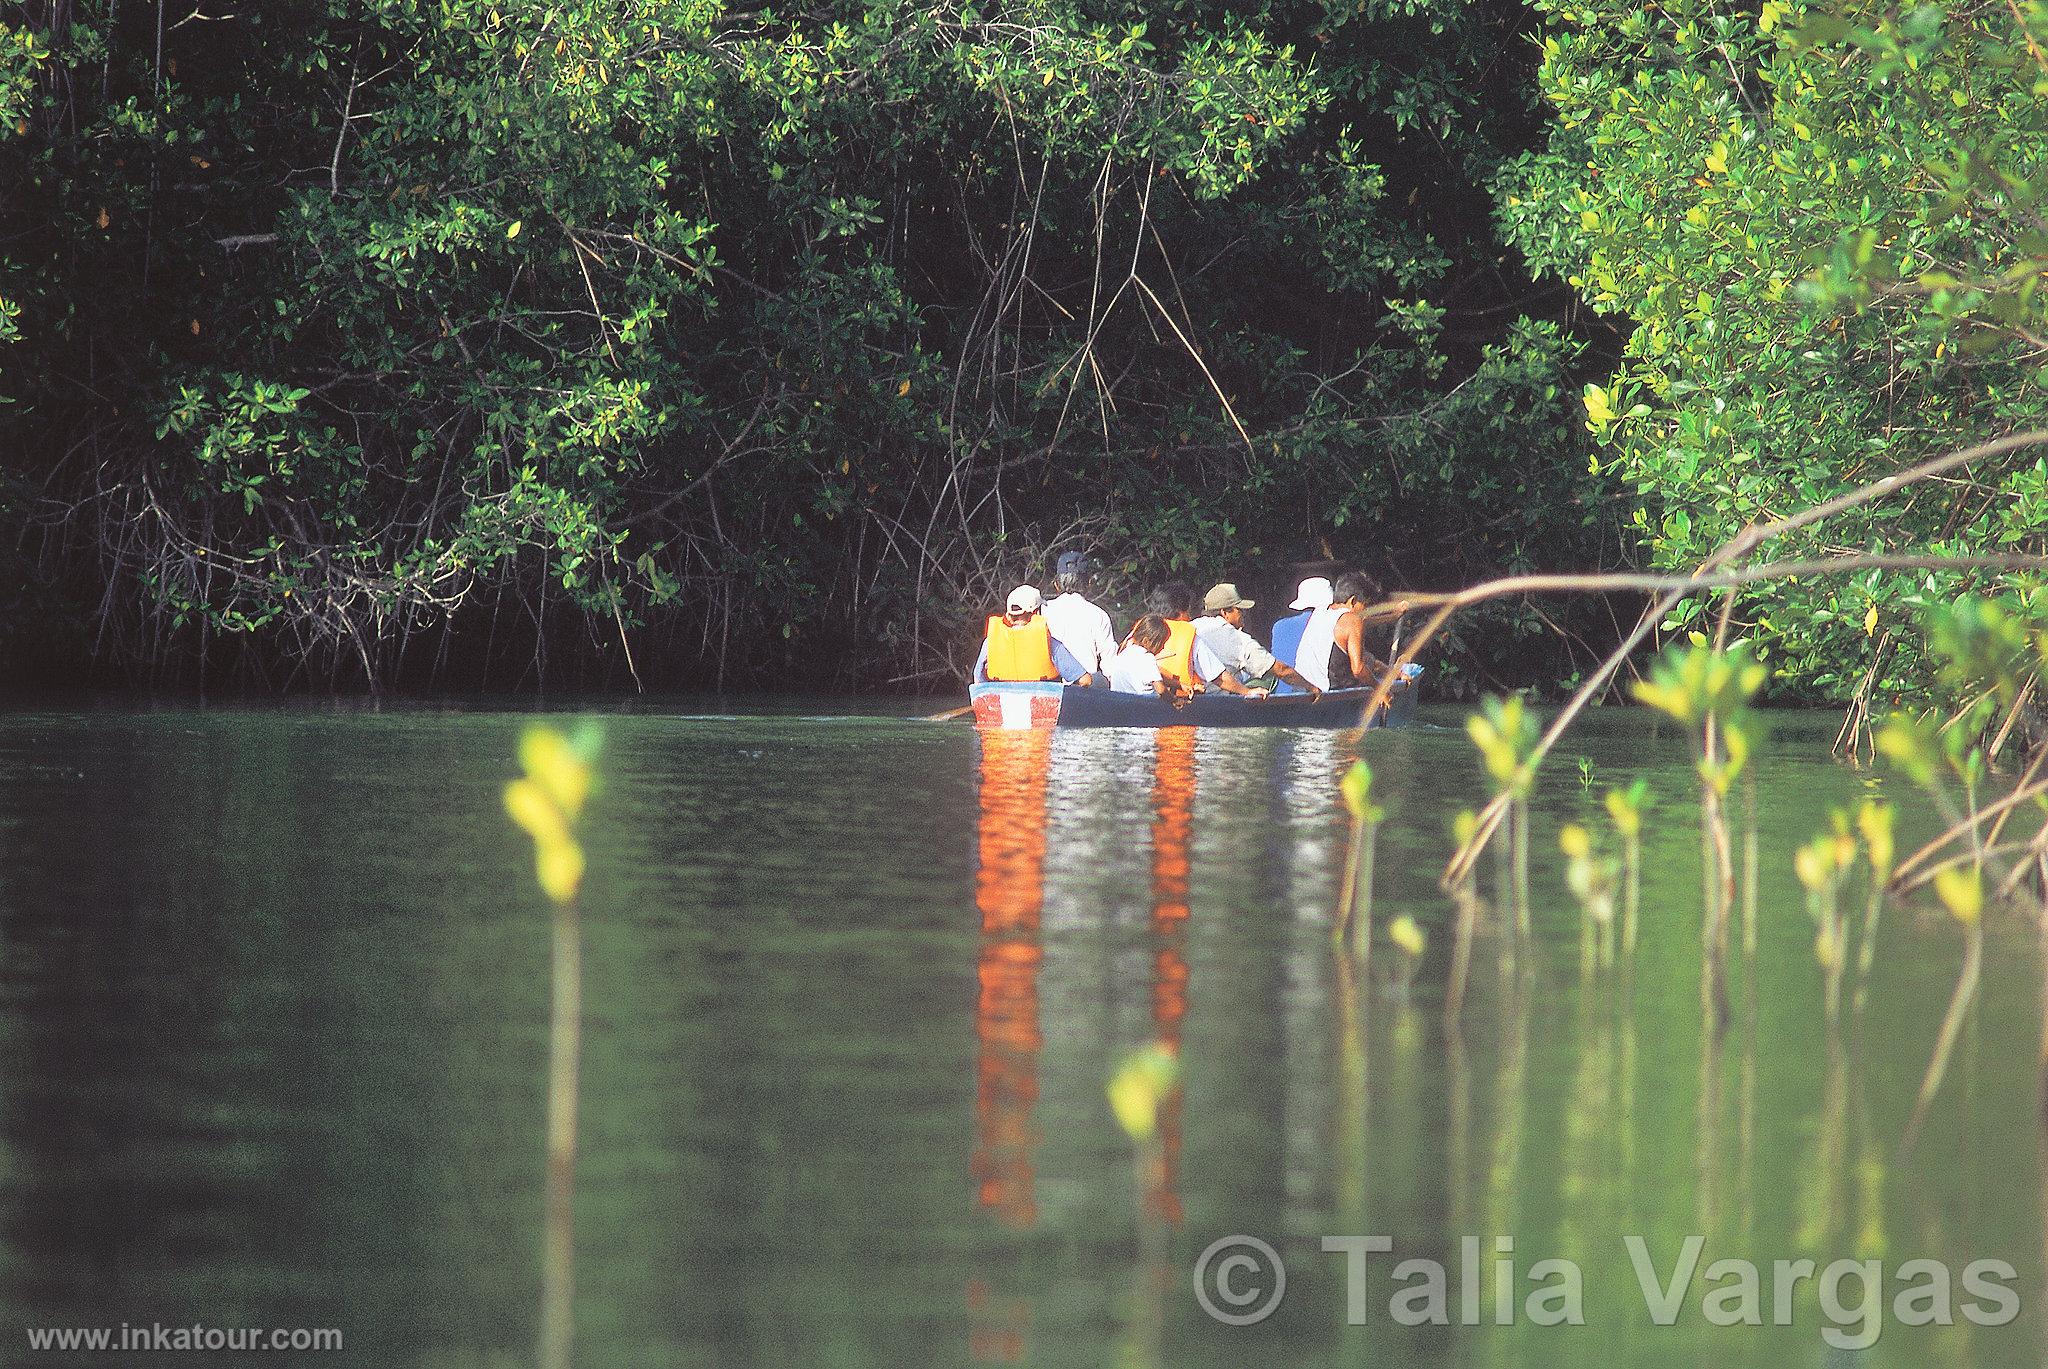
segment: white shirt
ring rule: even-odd
[[[1111,621],[1107,613],[1078,593],[1068,592],[1055,597],[1044,605],[1043,612],[1051,637],[1072,655],[1084,671],[1092,673],[1106,668],[1116,655],[1118,649]]]
[[[1276,659],[1250,636],[1219,617],[1203,617],[1194,621],[1198,643],[1208,649],[1219,668],[1203,675],[1204,680],[1212,679],[1224,668],[1239,673],[1240,682],[1261,676],[1273,669]]]
[[[1319,689],[1328,689],[1330,653],[1333,645],[1335,627],[1349,607],[1345,605],[1333,605],[1314,610],[1305,626],[1296,654],[1295,670]]]
[[[1153,683],[1163,679],[1157,658],[1135,643],[1130,643],[1114,654],[1108,668],[1108,677],[1113,691],[1137,694],[1155,694]]]

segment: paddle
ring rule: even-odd
[[[970,704],[924,717],[922,721],[937,722],[951,721],[972,712],[974,706]]]

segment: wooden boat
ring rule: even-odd
[[[1114,727],[1293,727],[1334,729],[1356,727],[1373,690],[1366,688],[1329,691],[1314,699],[1304,694],[1254,699],[1212,691],[1178,703],[1163,698],[1051,683],[988,683],[970,684],[970,700],[977,726],[1006,729]],[[1400,726],[1412,720],[1420,693],[1411,681],[1398,684],[1371,727]]]

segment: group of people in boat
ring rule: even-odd
[[[1209,690],[1255,698],[1375,685],[1389,667],[1368,646],[1368,610],[1386,598],[1380,585],[1361,572],[1301,580],[1290,614],[1275,623],[1268,648],[1244,631],[1245,612],[1256,605],[1229,582],[1215,584],[1197,601],[1188,585],[1170,581],[1149,591],[1145,612],[1119,640],[1110,615],[1090,598],[1091,566],[1083,554],[1067,551],[1055,564],[1055,596],[1048,600],[1035,585],[1018,585],[1008,596],[1003,614],[990,616],[973,678],[978,682],[1049,682],[1182,699]]]

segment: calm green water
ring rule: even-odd
[[[1483,935],[1462,1034],[1441,1027],[1449,907],[1434,887],[1450,815],[1484,788],[1456,715],[1364,742],[1394,810],[1380,849],[1380,915],[1411,912],[1434,936],[1409,1000],[1342,972],[1327,934],[1342,829],[1333,779],[1351,757],[1331,735],[1182,732],[979,738],[972,728],[869,717],[705,717],[649,706],[608,719],[607,786],[590,817],[576,1281],[579,1365],[1135,1365],[2011,1363],[2044,1359],[2048,1210],[2034,1072],[2043,974],[2030,921],[1993,918],[1984,997],[1914,1161],[1893,1158],[1961,953],[1954,925],[1927,909],[1890,913],[1868,1011],[1831,1042],[1790,849],[1874,780],[1826,759],[1833,719],[1781,715],[1762,757],[1763,949],[1724,1039],[1701,1030],[1693,781],[1684,744],[1629,713],[1596,717],[1579,737],[1599,782],[1585,792],[1565,754],[1536,797],[1537,946],[1511,971]],[[498,799],[524,718],[510,713],[162,711],[0,715],[0,1362],[487,1366],[531,1363],[539,1304],[550,921]],[[1665,796],[1649,845],[1644,944],[1629,1000],[1610,977],[1581,982],[1576,918],[1554,856],[1557,825],[1595,813],[1599,788],[1641,773]],[[1828,1347],[1814,1282],[1797,1285],[1789,1328],[1707,1326],[1705,1266],[1726,1256],[1760,1261],[1767,1323],[1772,1259],[1881,1259],[1882,1335],[1860,1356]],[[125,1323],[340,1327],[342,1354],[248,1357],[27,1355],[25,1328]],[[1102,1090],[1128,1050],[1162,1040],[1180,1051],[1186,1093],[1164,1118],[1164,1173],[1141,1181]],[[1189,1273],[1211,1241],[1239,1233],[1270,1241],[1290,1270],[1279,1311],[1244,1329],[1205,1316]],[[1460,1325],[1464,1237],[1514,1239],[1516,1322]],[[1706,1243],[1677,1325],[1653,1324],[1622,1239],[1639,1234],[1664,1277],[1691,1233]],[[1918,1256],[1949,1262],[1957,1325],[1915,1329],[1894,1316],[1899,1266]],[[1544,1258],[1580,1263],[1585,1327],[1534,1327],[1519,1304]],[[1415,1256],[1448,1265],[1450,1326],[1397,1324],[1393,1262]],[[1963,1322],[1965,1264],[2008,1262],[2020,1315],[2000,1328]],[[1325,1235],[1386,1236],[1362,1280],[1364,1325],[1346,1325],[1345,1259],[1320,1248]]]

